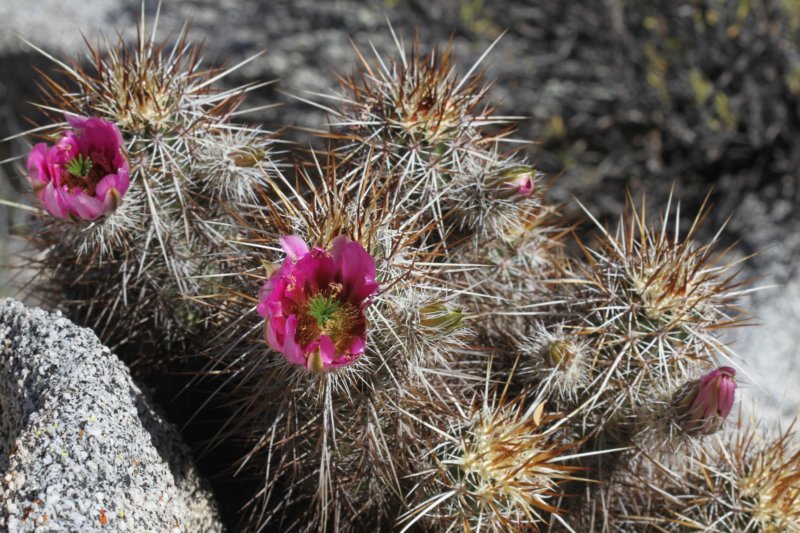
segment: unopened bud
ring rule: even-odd
[[[260,161],[264,159],[266,153],[263,149],[247,148],[239,148],[229,151],[225,156],[235,165],[239,167],[254,167],[258,165]]]
[[[676,394],[673,404],[677,411],[680,424],[688,434],[711,435],[720,429],[725,419],[730,413],[734,404],[736,384],[735,379],[736,370],[729,367],[719,367],[698,379],[688,383]]]
[[[497,196],[508,199],[517,198],[523,198],[531,196],[534,192],[537,173],[536,169],[529,167],[515,167],[501,173],[497,180]]]
[[[420,324],[426,328],[439,330],[445,333],[449,333],[460,327],[463,316],[463,313],[457,309],[452,309],[441,303],[435,303],[420,308]]]
[[[549,365],[554,368],[562,364],[562,362],[566,365],[570,363],[575,357],[575,351],[570,342],[563,340],[557,340],[548,344],[545,349],[544,357]]]

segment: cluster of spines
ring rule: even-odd
[[[329,154],[330,160],[308,171],[299,168],[300,183],[318,185],[304,190],[285,190],[282,198],[269,202],[248,226],[240,225],[237,239],[241,251],[226,259],[227,264],[245,275],[219,280],[222,305],[212,300],[210,304],[225,310],[215,318],[226,332],[209,352],[213,355],[229,350],[226,357],[215,357],[214,371],[223,368],[233,376],[244,393],[225,435],[249,437],[253,445],[241,466],[269,470],[262,496],[253,506],[254,523],[259,527],[277,523],[291,523],[298,528],[334,527],[345,531],[390,524],[402,507],[404,474],[409,472],[410,458],[397,451],[407,449],[415,434],[412,421],[398,412],[411,390],[434,390],[457,373],[448,368],[455,354],[468,351],[464,343],[457,290],[434,282],[448,266],[436,261],[436,253],[408,245],[425,239],[432,227],[422,224],[416,226],[398,216],[387,196],[391,189],[361,168],[348,172]],[[337,235],[349,235],[375,258],[381,290],[367,310],[369,327],[365,353],[350,366],[316,373],[291,364],[266,351],[261,328],[246,319],[230,328],[232,317],[253,317],[255,300],[248,296],[256,293],[262,260],[280,261],[280,255],[273,256],[265,249],[258,252],[259,243],[275,242],[280,234],[296,234],[324,250]],[[277,487],[293,486],[292,497],[287,497]],[[234,367],[225,367],[232,360],[242,361]]]
[[[730,363],[732,352],[717,338],[718,331],[744,324],[744,319],[733,305],[739,293],[736,263],[726,260],[725,253],[715,249],[715,240],[700,245],[695,241],[706,212],[703,207],[684,237],[679,236],[678,207],[674,224],[670,228],[670,205],[661,217],[659,226],[650,226],[646,217],[646,206],[643,200],[642,209],[636,209],[631,202],[615,236],[603,229],[600,246],[592,249],[585,248],[586,261],[577,265],[578,294],[575,307],[582,319],[575,326],[582,334],[592,338],[597,348],[593,373],[595,388],[591,393],[593,404],[605,404],[604,417],[627,427],[634,426],[639,414],[636,410],[656,402],[662,392],[672,393],[685,383],[716,367]]]
[[[416,446],[412,446],[415,468],[410,478],[408,509],[398,522],[405,532],[417,524],[433,530],[486,530],[490,531],[535,530],[544,525],[567,524],[560,515],[564,494],[563,485],[569,482],[584,482],[580,475],[581,468],[566,461],[580,457],[581,440],[565,424],[565,413],[550,412],[544,402],[527,401],[524,394],[507,399],[508,388],[491,383],[491,372],[487,372],[486,383],[471,390],[471,398],[451,389],[434,396],[419,395],[413,414],[404,410],[420,427],[422,438]]]
[[[488,237],[495,238],[515,229],[523,218],[538,206],[540,196],[531,194],[540,175],[517,151],[506,149],[510,118],[495,115],[486,98],[491,87],[478,70],[483,57],[462,77],[458,75],[450,46],[441,54],[437,49],[426,54],[420,53],[418,41],[414,41],[410,53],[397,39],[397,56],[386,59],[377,53],[372,63],[357,49],[361,69],[351,77],[340,77],[341,92],[330,96],[336,109],[319,105],[331,114],[330,131],[321,133],[333,140],[336,152],[353,166],[368,166],[393,175],[396,183],[392,197],[399,210],[436,221],[438,238],[449,242],[465,239],[475,242]],[[520,182],[523,178],[526,182],[520,192]]]
[[[604,504],[591,513],[607,531],[641,531],[644,527],[660,531],[708,530],[723,531],[800,531],[800,487],[797,482],[800,469],[800,451],[793,428],[777,431],[761,426],[740,416],[736,429],[703,447],[702,452],[691,455],[683,462],[649,462],[648,468],[620,469],[615,480],[596,495]]]

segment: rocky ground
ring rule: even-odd
[[[520,137],[537,141],[526,148],[539,167],[559,178],[553,189],[554,198],[568,202],[574,194],[601,218],[615,217],[624,204],[626,187],[636,194],[647,192],[652,207],[662,206],[673,184],[687,219],[710,189],[715,207],[705,237],[731,216],[724,238],[742,256],[760,252],[748,262],[743,275],[755,278],[755,284],[780,286],[743,297],[740,305],[761,322],[739,335],[736,346],[753,380],[742,388],[764,421],[791,420],[800,406],[800,329],[800,275],[797,264],[800,253],[800,110],[800,6],[796,0],[720,1],[659,0],[469,1],[386,0],[379,2],[288,0],[168,0],[162,8],[160,33],[174,32],[190,17],[193,35],[206,41],[206,60],[232,64],[266,48],[267,53],[238,72],[231,82],[276,79],[280,82],[254,92],[249,105],[282,104],[254,112],[246,117],[276,130],[291,124],[284,136],[304,146],[310,140],[301,127],[319,127],[326,120],[322,112],[290,96],[326,91],[335,86],[334,72],[350,73],[356,61],[349,39],[365,51],[371,41],[379,51],[393,48],[386,20],[408,41],[417,31],[424,46],[445,44],[450,37],[465,70],[504,30],[508,30],[485,62],[490,77],[499,78],[492,95],[501,102],[499,113],[526,116],[520,123]],[[22,130],[24,117],[36,115],[25,102],[35,97],[32,67],[47,63],[14,34],[19,34],[60,57],[81,53],[80,28],[90,40],[119,31],[132,35],[141,4],[138,0],[38,0],[34,10],[23,0],[3,0],[0,9],[0,138]],[[0,168],[0,196],[13,199],[23,190],[13,163]],[[25,213],[0,206],[0,231],[13,233]],[[0,143],[0,160],[25,150],[25,142]],[[12,241],[0,237],[0,252],[5,256],[19,247]],[[564,209],[571,219],[581,217],[573,202]],[[148,15],[155,12],[156,0],[145,2]],[[7,280],[8,269],[0,270],[0,282]],[[3,284],[0,293],[9,293],[9,284]]]

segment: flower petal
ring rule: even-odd
[[[375,281],[376,270],[374,258],[358,243],[342,235],[333,240],[332,255],[336,263],[340,279],[344,286],[344,291],[349,297],[351,302],[358,305],[375,293],[379,285]]]
[[[56,184],[52,182],[40,190],[37,194],[44,208],[52,215],[57,218],[64,220],[68,220],[68,212],[61,197],[61,191],[57,190]]]
[[[301,348],[297,343],[295,338],[297,323],[298,320],[296,315],[292,315],[287,318],[285,326],[285,338],[282,352],[283,354],[289,362],[300,365],[305,365],[306,359]]]
[[[27,160],[26,167],[29,173],[28,178],[32,185],[36,182],[47,184],[52,180],[49,171],[47,163],[47,155],[48,149],[46,143],[37,143],[31,150]]]
[[[323,363],[326,369],[334,364],[336,355],[335,351],[335,347],[329,336],[322,334],[319,339],[319,345],[318,349]]]
[[[293,235],[279,237],[282,248],[293,261],[309,253],[309,247],[301,237]]]
[[[105,214],[103,202],[97,198],[90,196],[82,191],[78,191],[71,193],[62,190],[61,193],[65,204],[70,213],[76,214],[79,219],[89,221],[97,219]]]

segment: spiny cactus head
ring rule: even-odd
[[[522,397],[508,402],[495,395],[493,400],[489,398],[479,399],[467,410],[455,407],[434,413],[436,403],[427,403],[419,418],[431,417],[430,425],[439,428],[431,437],[426,459],[432,461],[430,469],[419,474],[411,503],[417,502],[400,520],[406,531],[419,522],[434,529],[463,528],[473,529],[484,528],[490,531],[523,530],[537,530],[559,512],[560,498],[563,494],[560,484],[575,479],[579,468],[565,463],[562,458],[572,453],[579,444],[558,432],[560,414],[546,414],[543,402],[526,405]]]
[[[502,238],[520,231],[531,217],[542,214],[542,196],[536,193],[541,186],[542,173],[527,165],[517,152],[504,153],[499,144],[478,151],[464,152],[457,168],[448,173],[446,185],[442,184],[438,193],[437,209],[443,213],[442,225],[453,228],[457,235],[469,236],[474,242],[497,237]]]
[[[648,225],[644,201],[640,210],[630,204],[615,236],[601,227],[600,245],[595,249],[584,248],[587,265],[579,268],[581,300],[575,303],[584,319],[585,333],[598,341],[597,371],[605,385],[603,395],[614,408],[632,409],[657,399],[662,392],[712,369],[733,355],[717,336],[718,330],[744,324],[744,319],[734,304],[741,283],[736,277],[735,263],[725,262],[725,255],[714,251],[715,239],[702,245],[695,243],[700,226],[707,213],[705,206],[700,210],[687,235],[682,239],[677,236],[677,228],[670,228],[670,205],[660,219],[660,227]]]
[[[398,45],[398,56],[389,60],[377,56],[374,64],[368,62],[360,52],[361,72],[349,78],[340,78],[343,96],[349,100],[347,106],[340,109],[346,131],[351,129],[364,138],[367,132],[378,133],[381,139],[407,147],[422,145],[436,150],[437,146],[457,139],[477,121],[487,115],[488,108],[482,104],[488,90],[480,74],[461,79],[457,75],[449,44],[444,52],[433,50],[425,55],[419,51],[419,43],[415,40],[409,53]]]
[[[55,148],[37,144],[28,161],[33,188],[52,215],[30,237],[43,251],[35,266],[46,272],[53,289],[62,294],[53,300],[76,322],[94,328],[104,342],[115,347],[126,342],[133,359],[167,351],[197,340],[185,336],[190,329],[203,329],[206,318],[187,296],[194,295],[209,276],[235,226],[232,221],[253,207],[252,183],[265,184],[270,178],[249,176],[244,186],[234,185],[230,194],[209,195],[208,175],[216,169],[202,158],[202,140],[221,131],[234,132],[244,129],[229,122],[246,89],[217,90],[215,83],[234,70],[204,69],[200,64],[200,49],[188,42],[186,28],[178,35],[172,48],[146,31],[143,9],[137,41],[129,46],[121,36],[115,41],[102,40],[97,47],[87,43],[86,60],[63,61],[39,50],[61,68],[61,76],[40,73],[44,100],[40,105],[52,122],[29,133],[54,131],[60,135]],[[71,129],[62,134],[64,115]]]
[[[764,531],[791,530],[800,523],[800,448],[793,432],[794,422],[787,430],[776,436],[758,435],[755,430],[743,429],[737,438],[730,464],[737,476],[737,484],[742,502],[738,508],[744,512],[745,516],[750,515],[748,523],[756,524]]]
[[[708,212],[705,204],[699,211],[687,234],[679,239],[677,221],[671,229],[669,205],[656,227],[648,224],[644,197],[640,210],[630,201],[625,216],[614,238],[605,229],[601,251],[591,253],[590,262],[599,272],[595,279],[617,277],[621,285],[617,287],[606,286],[600,287],[620,300],[625,300],[630,313],[645,330],[672,331],[689,328],[714,329],[738,324],[734,319],[726,319],[726,312],[731,312],[735,289],[740,285],[736,279],[735,264],[725,263],[725,254],[714,251],[716,240],[702,244],[696,244],[697,234]]]
[[[591,362],[594,356],[593,349],[588,338],[577,334],[562,323],[548,326],[540,322],[535,325],[531,335],[521,342],[520,350],[522,354],[519,374],[537,384],[538,390],[547,392],[563,400],[575,400],[585,393],[585,388],[591,377]]]
[[[492,107],[485,102],[489,87],[476,71],[478,64],[472,67],[463,78],[459,78],[448,46],[444,54],[434,50],[427,54],[421,54],[416,40],[409,54],[398,40],[397,58],[389,59],[376,54],[374,63],[368,61],[356,50],[362,66],[355,76],[340,79],[342,90],[331,97],[336,103],[336,109],[320,106],[331,113],[331,133],[323,134],[335,139],[336,150],[345,157],[360,165],[385,168],[396,174],[398,191],[395,201],[405,205],[412,211],[422,208],[428,211],[428,219],[444,217],[453,206],[440,206],[455,174],[465,171],[463,161],[472,153],[486,157],[492,151],[484,148],[506,135],[507,131],[492,126],[507,123],[505,119],[492,117]],[[528,195],[528,184],[510,187]],[[509,184],[504,184],[498,194],[508,194]]]
[[[215,91],[211,82],[223,71],[201,68],[201,47],[189,41],[186,27],[178,36],[173,45],[156,42],[146,29],[144,17],[139,23],[136,42],[128,45],[120,35],[116,42],[104,41],[97,46],[87,45],[90,62],[86,67],[81,61],[70,64],[58,62],[62,67],[62,73],[74,87],[68,91],[50,75],[42,73],[43,109],[59,109],[81,115],[100,116],[117,124],[124,134],[145,137],[161,135],[182,135],[187,130],[195,129],[220,120],[235,109],[241,102],[241,91],[227,92]]]
[[[247,87],[219,90],[216,85],[218,81],[237,69],[241,64],[228,69],[204,68],[201,64],[201,47],[188,41],[188,30],[185,26],[171,46],[165,41],[160,43],[147,30],[143,11],[135,44],[128,44],[121,35],[116,41],[103,40],[96,46],[87,43],[89,63],[61,61],[41,51],[60,66],[66,81],[58,81],[42,71],[43,104],[38,104],[47,114],[61,113],[92,117],[110,122],[121,131],[128,158],[132,185],[144,188],[148,196],[153,219],[172,216],[165,211],[178,211],[184,225],[188,227],[191,218],[202,219],[209,215],[187,213],[187,205],[207,206],[207,199],[186,197],[204,193],[204,176],[217,170],[221,163],[202,158],[202,147],[208,135],[243,130],[229,121],[242,101]],[[233,202],[242,198],[234,195]]]
[[[642,468],[630,473],[616,489],[618,502],[608,513],[612,528],[616,529],[625,524],[639,527],[656,525],[668,531],[677,531],[689,527],[699,530],[744,531],[796,531],[800,518],[800,450],[791,427],[782,433],[772,433],[749,423],[745,426],[740,416],[737,432],[730,433],[716,443],[710,442],[689,456],[689,460],[670,464],[662,461],[649,468]]]

